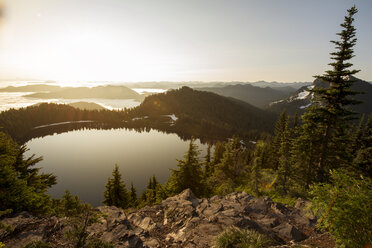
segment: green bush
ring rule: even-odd
[[[216,240],[216,244],[217,248],[264,248],[269,246],[271,242],[266,236],[261,234],[256,231],[247,229],[240,229],[236,227],[233,227],[228,229],[219,235]]]
[[[372,182],[371,178],[365,178],[361,176],[356,178],[340,171],[331,171],[331,184],[318,184],[312,187],[311,193],[313,197],[314,208],[315,212],[320,218],[318,225],[320,228],[327,229],[341,247],[362,247],[367,244],[372,242],[372,217],[371,213],[372,193]]]

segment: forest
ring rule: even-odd
[[[210,138],[216,132],[215,141],[210,143],[206,157],[201,157],[193,137],[183,158],[177,161],[177,168],[171,171],[168,181],[163,184],[159,183],[155,175],[149,179],[147,189],[139,195],[134,187],[124,182],[117,165],[113,168],[112,176],[107,180],[103,204],[128,209],[153,205],[188,188],[198,197],[209,197],[215,195],[224,195],[236,191],[244,191],[256,196],[269,196],[275,201],[291,205],[300,197],[311,201],[311,207],[318,218],[316,229],[328,231],[339,247],[369,247],[372,243],[372,217],[371,213],[372,193],[372,115],[356,119],[357,113],[351,111],[348,106],[359,103],[350,97],[359,93],[351,90],[353,82],[345,78],[358,72],[349,61],[353,57],[356,31],[353,22],[357,9],[352,6],[341,25],[342,31],[338,35],[340,40],[331,42],[335,45],[335,51],[331,53],[331,70],[315,77],[330,83],[329,88],[314,88],[309,91],[314,94],[311,106],[301,115],[290,116],[284,110],[273,125],[274,115],[264,115],[260,110],[237,101],[218,97],[211,93],[199,92],[185,88],[147,97],[141,105],[134,109],[119,111],[91,111],[77,110],[71,107],[46,104],[21,110],[11,110],[0,114],[0,122],[5,132],[0,132],[0,215],[5,216],[22,211],[43,215],[50,214],[73,217],[77,227],[69,233],[77,247],[112,247],[104,242],[94,241],[101,246],[87,246],[86,228],[97,219],[96,214],[88,204],[81,203],[78,196],[72,196],[69,191],[60,199],[51,199],[46,190],[56,184],[56,177],[50,174],[43,174],[35,167],[41,158],[34,157],[26,158],[24,154],[27,148],[12,141],[23,138],[25,131],[36,126],[69,120],[90,120],[105,123],[121,123],[126,120],[128,126],[135,126],[134,117],[150,116],[136,124],[143,127],[143,123],[149,124],[151,116],[174,114],[179,117],[174,128],[185,129],[183,132],[196,138],[206,132]],[[258,133],[253,143],[246,137],[254,137],[249,132]],[[187,127],[200,127],[199,132],[195,129],[187,130]],[[187,122],[194,122],[199,125],[186,125]],[[217,141],[227,137],[233,137],[226,141]],[[10,232],[12,227],[1,225]],[[213,108],[224,108],[222,112]],[[199,102],[208,99],[212,102]],[[45,116],[45,108],[49,114]]]

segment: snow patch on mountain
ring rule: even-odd
[[[306,89],[303,91],[299,93],[298,94],[296,98],[293,100],[301,100],[305,99],[309,96],[310,92],[310,90],[314,88],[314,85],[310,85],[312,86],[308,86],[307,89]]]
[[[311,104],[310,102],[309,104],[298,107],[301,109],[304,109],[312,105]]]

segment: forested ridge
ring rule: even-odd
[[[33,128],[58,123],[84,121],[92,121],[96,124],[87,124],[84,126],[102,128],[109,127],[116,128],[123,127],[140,129],[151,128],[170,133],[177,133],[182,139],[189,139],[193,136],[208,141],[223,140],[235,134],[247,139],[256,139],[266,133],[270,132],[276,116],[238,100],[224,97],[211,93],[197,91],[185,87],[165,93],[148,96],[140,106],[131,109],[115,110],[88,110],[75,108],[67,105],[50,103],[45,103],[16,110],[12,109],[0,113],[0,127],[15,140],[22,143],[26,141],[28,137],[34,137],[42,131]],[[172,122],[168,116],[174,113],[177,120]],[[68,124],[74,130],[77,125]],[[56,128],[50,128],[51,133]],[[69,128],[59,128],[68,131]],[[48,134],[47,129],[44,133]]]
[[[156,118],[173,114],[178,118],[172,126],[165,128],[165,130],[172,130],[179,134],[188,136],[188,138],[195,137],[208,138],[211,140],[223,140],[234,135],[238,135],[245,139],[256,139],[264,133],[268,133],[272,130],[272,126],[276,117],[273,113],[267,112],[242,101],[232,98],[223,97],[213,93],[194,90],[188,87],[183,87],[176,90],[171,90],[165,93],[148,96],[141,105],[128,112],[133,117],[150,117],[137,121],[147,123],[152,126],[156,125],[160,130],[164,129],[164,125],[164,120]]]
[[[6,111],[0,113],[0,127],[2,131],[8,134],[17,141],[23,140],[24,136],[31,132],[33,128],[44,125],[47,125],[61,122],[76,121],[84,121],[88,120],[103,123],[113,124],[121,123],[125,115],[125,110],[121,111],[99,110],[83,110],[75,108],[71,106],[58,104],[47,103],[43,103],[39,105],[22,108],[17,110],[13,109]]]
[[[130,189],[122,179],[118,164],[114,168],[111,177],[107,180],[103,204],[110,206],[116,206],[124,209],[137,208],[160,203],[169,196],[173,196],[188,188],[198,197],[223,196],[235,191],[243,191],[256,196],[270,196],[273,200],[290,205],[299,197],[311,201],[310,207],[318,218],[317,224],[313,227],[312,232],[328,231],[338,247],[369,247],[372,243],[372,217],[371,213],[372,193],[372,116],[364,116],[355,124],[356,113],[350,111],[348,106],[359,103],[351,97],[359,93],[351,90],[353,80],[345,80],[358,72],[349,61],[353,56],[353,48],[356,43],[356,30],[353,25],[354,17],[357,11],[355,6],[349,9],[344,21],[341,25],[340,40],[331,42],[335,45],[335,51],[331,53],[331,69],[316,77],[331,84],[329,88],[313,88],[312,106],[306,109],[303,115],[289,116],[284,110],[272,127],[272,136],[262,135],[257,142],[245,142],[237,135],[227,141],[223,141],[210,144],[206,156],[202,158],[192,138],[188,150],[182,159],[177,160],[177,168],[172,170],[168,181],[162,184],[157,180],[155,175],[149,179],[147,189],[138,196],[132,183]],[[0,178],[0,214],[25,210],[39,214],[52,214],[71,218],[75,227],[65,235],[70,235],[72,244],[76,247],[86,247],[95,241],[88,238],[86,229],[97,221],[97,215],[88,205],[82,204],[77,196],[73,196],[67,191],[63,199],[50,199],[45,190],[56,182],[52,175],[44,175],[34,168],[39,159],[35,158],[24,158],[25,147],[19,146],[6,134],[1,134],[0,139],[1,160]],[[271,116],[260,116],[263,112],[241,102],[219,97],[211,93],[194,91],[189,88],[182,89],[148,97],[138,108],[117,113],[117,117],[109,120],[118,121],[125,114],[127,123],[136,123],[133,118],[142,117],[138,123],[145,122],[153,117],[175,114],[179,118],[174,122],[175,126],[189,119],[196,123],[201,123],[208,115],[209,121],[219,123],[236,132],[247,127],[269,132]],[[225,238],[219,243],[218,247],[229,247],[251,245],[250,241],[240,235],[227,233]],[[65,115],[71,118],[103,118],[106,112],[78,111],[82,114],[77,117],[66,109]],[[100,240],[100,246],[93,247],[111,247]],[[267,242],[262,242],[262,246],[252,247],[268,247]],[[91,116],[83,116],[84,113],[97,113]],[[7,232],[13,231],[3,225]],[[57,114],[49,118],[59,118]],[[253,117],[257,118],[257,123],[253,122]],[[208,102],[199,102],[208,98]],[[11,122],[5,124],[10,128]]]

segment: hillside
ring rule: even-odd
[[[40,92],[31,94],[24,97],[29,97],[45,99],[61,98],[68,99],[94,98],[115,99],[133,99],[142,100],[144,97],[131,89],[124,86],[98,86],[93,88],[83,87],[78,87],[74,88],[70,87],[56,91],[48,92]]]
[[[248,84],[238,84],[236,85],[230,85],[223,87],[215,87],[197,88],[197,90],[204,91],[212,92],[220,95],[228,97],[232,97],[246,102],[255,106],[261,108],[267,107],[271,102],[280,100],[286,98],[296,90],[292,88],[292,90],[287,92],[286,90],[290,90],[285,86],[285,90],[278,90],[268,87],[259,87]]]
[[[10,135],[15,141],[22,143],[27,140],[27,136],[35,137],[33,134],[35,127],[41,126],[45,126],[57,123],[75,122],[82,121],[93,121],[99,123],[115,124],[116,125],[121,124],[123,119],[125,116],[125,112],[121,111],[112,111],[104,109],[102,110],[84,110],[63,104],[45,103],[41,103],[25,108],[8,110],[0,113],[0,126],[3,128],[0,130]]]
[[[129,212],[119,208],[104,206],[96,209],[106,217],[100,217],[100,223],[95,223],[88,228],[89,237],[96,237],[105,242],[110,242],[117,247],[145,247],[149,248],[156,247],[212,247],[217,236],[228,228],[234,226],[244,229],[253,229],[264,235],[270,240],[272,245],[279,245],[290,244],[294,242],[321,247],[333,247],[332,241],[328,238],[324,239],[325,235],[314,231],[309,239],[308,233],[317,221],[310,210],[306,209],[307,203],[299,199],[294,208],[273,202],[269,197],[256,198],[244,192],[235,192],[223,197],[217,196],[201,199],[196,198],[188,188],[180,194],[165,200],[160,205],[150,206],[137,210],[133,209]],[[18,231],[9,233],[0,230],[0,238],[8,247],[22,247],[32,241],[50,242],[51,247],[71,247],[71,241],[66,238],[65,233],[72,226],[66,218],[51,217],[41,218],[23,212],[15,216],[2,220],[6,225],[11,225]],[[318,236],[324,237],[319,243]]]
[[[297,112],[301,113],[305,111],[306,107],[310,106],[311,102],[310,101],[312,96],[307,90],[314,87],[319,88],[323,88],[328,87],[328,84],[316,78],[311,86],[305,86],[301,88],[289,97],[283,100],[277,101],[270,104],[269,110],[279,113],[284,109],[286,109],[288,113],[292,115]],[[364,94],[359,94],[354,96],[353,98],[362,102],[363,103],[351,106],[350,105],[350,109],[356,112],[361,113],[368,114],[372,112],[372,84],[357,78],[353,77],[349,78],[354,81],[351,90],[359,92],[364,92]]]
[[[224,138],[234,135],[243,135],[251,132],[260,133],[264,131],[271,131],[276,116],[242,101],[231,98],[224,97],[210,92],[199,91],[186,87],[182,87],[181,89],[168,91],[165,93],[148,96],[138,107],[132,110],[131,115],[134,117],[150,117],[139,121],[150,123],[151,127],[156,127],[162,129],[164,125],[157,125],[156,118],[160,124],[163,121],[157,117],[168,116],[175,116],[171,121],[171,126],[166,129],[175,131],[174,132],[187,134],[190,136],[205,136]]]
[[[102,106],[98,104],[91,102],[72,102],[74,103],[69,103],[68,105],[73,107],[76,108],[83,110],[102,110],[107,109]]]

